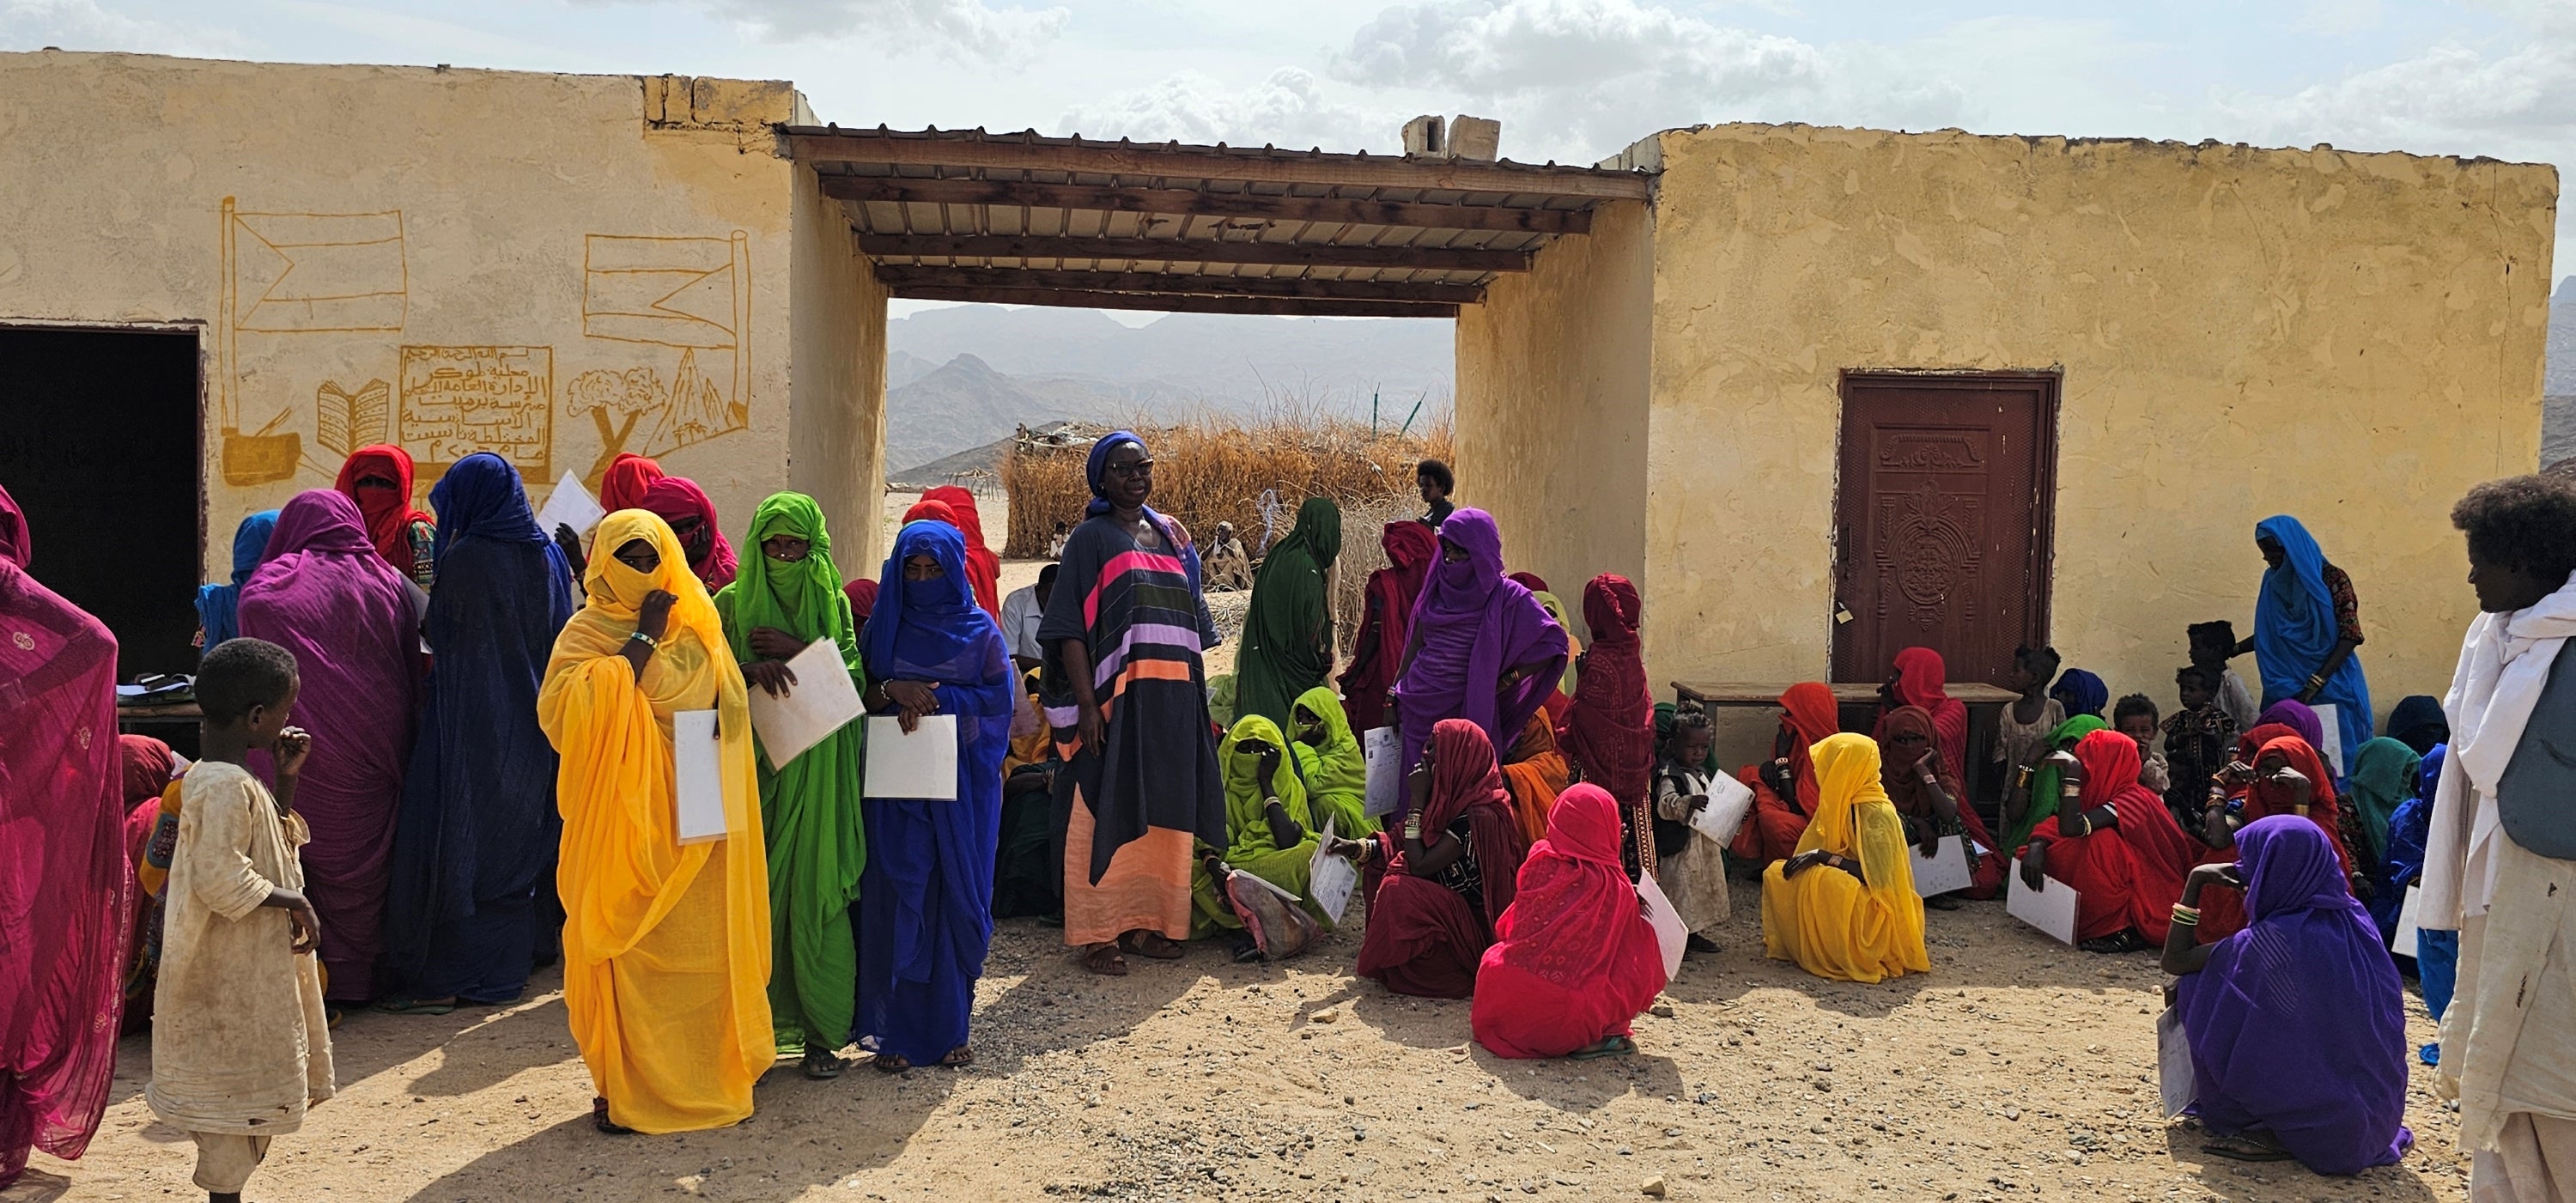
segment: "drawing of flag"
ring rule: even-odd
[[[691,348],[730,349],[738,347],[749,289],[744,239],[594,235],[586,236],[584,283],[584,333],[590,337]]]
[[[404,236],[400,212],[345,214],[234,213],[231,272],[239,307],[234,327],[245,332],[400,331],[406,315],[407,289]]]

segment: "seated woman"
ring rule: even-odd
[[[2222,803],[2214,787],[2211,807],[2205,812],[2203,840],[2211,847],[2200,859],[2203,863],[2222,864],[2239,860],[2234,835],[2245,826],[2268,816],[2293,815],[2308,819],[2325,834],[2347,876],[2347,888],[2366,900],[2370,890],[2367,879],[2355,873],[2355,862],[2343,841],[2341,805],[2329,767],[2304,737],[2280,734],[2263,743],[2249,766],[2239,761],[2225,772],[2243,795]],[[2201,943],[2212,943],[2244,929],[2246,919],[2238,898],[2230,894],[2213,895],[2197,928]]]
[[[1829,685],[1809,682],[1791,686],[1779,699],[1783,708],[1771,760],[1743,768],[1737,776],[1754,794],[1754,806],[1729,848],[1735,859],[1758,867],[1793,856],[1818,803],[1818,787],[1810,749],[1839,732],[1838,705]]]
[[[2069,718],[2049,733],[2039,757],[2025,766],[2007,790],[2000,813],[2004,835],[1998,848],[2017,853],[2039,824],[2057,812],[2063,784],[2058,773],[2067,758],[2053,754],[2070,752],[2080,741],[2095,732],[2109,729],[2107,722],[2095,715],[2079,715]]]
[[[1339,700],[1329,686],[1317,686],[1298,696],[1291,712],[1296,737],[1292,749],[1317,824],[1330,818],[1336,837],[1356,839],[1376,833],[1380,823],[1365,814],[1367,769],[1365,755]]]
[[[1517,739],[1503,755],[1501,767],[1503,778],[1523,841],[1531,844],[1545,835],[1548,812],[1571,780],[1570,768],[1548,714],[1543,709],[1524,724]]]
[[[1455,998],[1470,996],[1481,956],[1492,940],[1492,923],[1513,901],[1517,869],[1526,855],[1489,743],[1480,725],[1462,718],[1440,721],[1407,783],[1409,803],[1402,833],[1380,832],[1363,858],[1368,919],[1355,970],[1399,994]]]
[[[889,1074],[932,1063],[953,1068],[973,1063],[968,1024],[991,937],[992,876],[1000,814],[1000,769],[1016,700],[1006,644],[992,617],[977,605],[965,542],[954,528],[924,521],[901,528],[882,571],[880,601],[860,639],[869,687],[862,700],[876,713],[895,712],[899,728],[909,735],[928,714],[954,716],[957,784],[950,800],[869,796],[864,811],[868,855],[859,886],[856,1030],[876,1069]]]
[[[1476,1042],[1505,1058],[1594,1057],[1634,1052],[1629,1027],[1667,982],[1657,935],[1640,910],[1636,887],[1621,867],[1618,808],[1606,790],[1580,783],[1566,791],[1550,815],[1548,831],[1519,869],[1515,899],[1496,925],[1496,942],[1482,955],[1470,1014]]]
[[[993,912],[995,918],[1060,916],[1063,871],[1053,796],[1056,775],[1061,767],[1039,700],[1038,670],[1031,670],[1021,678],[1022,704],[1013,716],[1009,748],[1002,762],[1003,796],[996,855]]]
[[[564,1000],[568,1023],[595,1082],[594,1124],[606,1132],[664,1133],[730,1126],[753,1113],[752,1085],[777,1056],[767,993],[772,932],[755,756],[745,684],[714,606],[667,524],[649,512],[624,509],[602,519],[586,571],[585,600],[556,640],[538,700],[539,723],[561,756],[556,794],[563,824],[558,886],[567,916],[563,934]],[[715,710],[724,839],[681,843],[677,831],[674,730],[679,713]]]
[[[2355,754],[2341,816],[2343,845],[2355,856],[2357,870],[2376,884],[2384,879],[2390,848],[2390,827],[2398,806],[2415,796],[2422,758],[2405,744],[2391,737],[2378,737],[2364,743]]]
[[[1960,804],[1965,795],[1958,773],[1946,761],[1937,743],[1937,727],[1931,715],[1919,707],[1905,706],[1890,712],[1879,723],[1878,743],[1882,762],[1882,782],[1891,803],[1903,818],[1908,842],[1932,855],[1944,836],[1961,835],[1975,846],[1965,849],[1971,859],[1973,883],[1963,894],[1972,899],[1992,899],[2001,889],[2007,868],[2005,855],[1995,847],[1990,833],[1973,807]],[[1956,900],[1947,896],[1932,901],[1940,910],[1956,906]]]
[[[1221,866],[1247,873],[1297,896],[1319,923],[1329,926],[1330,920],[1309,896],[1309,870],[1320,840],[1320,825],[1310,807],[1305,787],[1291,763],[1288,743],[1273,722],[1259,715],[1248,715],[1237,721],[1219,748],[1229,817],[1230,843],[1223,849],[1200,847],[1201,861],[1193,878],[1194,938],[1222,929],[1231,932],[1231,954],[1238,963],[1258,961],[1263,953],[1219,890]],[[1336,838],[1336,848],[1357,855],[1362,845]]]
[[[1551,592],[1545,580],[1529,572],[1514,572],[1507,577],[1532,591],[1532,596],[1567,633],[1568,660],[1555,688],[1542,703],[1542,710],[1552,727],[1563,727],[1570,707],[1578,674],[1577,667],[1586,652],[1580,640],[1575,636],[1566,609],[1559,598]],[[1530,836],[1534,841],[1543,832]]]
[[[1945,761],[1953,766],[1964,766],[1967,753],[1968,716],[1964,704],[1946,693],[1946,662],[1936,650],[1919,646],[1902,649],[1893,657],[1891,674],[1881,687],[1880,721],[1899,707],[1914,706],[1932,717]]]
[[[2102,718],[2111,698],[2107,685],[2099,675],[2078,668],[2064,669],[2056,684],[2051,688],[2050,698],[2059,701],[2067,718],[2086,716]]]
[[[2190,1048],[2195,1091],[2192,1110],[2217,1140],[2203,1147],[2207,1153],[2251,1162],[2295,1159],[2319,1174],[2349,1174],[2397,1162],[2414,1141],[2403,1121],[2408,1082],[2403,988],[2367,914],[2348,892],[2336,852],[2315,825],[2288,815],[2256,820],[2236,834],[2242,856],[2237,864],[2195,868],[2173,913],[2161,968],[2176,977],[2174,1003]],[[2239,898],[2251,925],[2216,944],[2196,944],[2191,937],[2206,887]]]
[[[1792,961],[1819,977],[1868,983],[1930,969],[1924,938],[1923,903],[1915,892],[1902,822],[1882,788],[1877,743],[1857,734],[1837,734],[1819,743],[1811,753],[1819,788],[1816,811],[1793,856],[1765,868],[1761,915],[1767,956]]]
[[[2052,754],[2060,776],[2059,804],[2019,849],[2025,883],[2037,888],[2044,874],[2078,891],[2077,940],[2086,952],[2115,953],[2147,949],[2163,939],[2169,910],[2199,847],[2173,823],[2161,799],[2137,780],[2141,761],[2135,740],[2114,731],[2098,730],[2086,735],[2070,752]]]

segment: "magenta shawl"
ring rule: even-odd
[[[1556,689],[1569,654],[1566,633],[1526,586],[1504,577],[1501,536],[1493,518],[1483,510],[1470,508],[1454,511],[1440,527],[1441,542],[1464,549],[1469,559],[1455,564],[1436,559],[1411,619],[1416,650],[1396,686],[1405,765],[1414,765],[1438,720],[1463,717],[1483,728],[1496,748],[1509,748],[1546,697]],[[1507,689],[1497,688],[1503,673],[1514,666],[1534,663],[1542,666]]]
[[[31,1146],[66,1160],[81,1156],[102,1117],[113,1075],[126,949],[132,925],[133,879],[123,846],[122,761],[114,708],[116,642],[104,625],[36,582],[25,570],[32,550],[22,514],[0,488],[0,1001],[0,1148],[0,1188],[23,1172]]]
[[[301,850],[310,895],[323,923],[321,959],[329,977],[329,997],[359,1002],[373,997],[393,830],[415,725],[420,630],[404,579],[377,554],[354,502],[332,490],[301,493],[282,509],[262,564],[241,590],[239,633],[285,646],[297,659],[301,690],[290,719],[313,736],[294,804],[310,828],[311,842]],[[254,757],[253,770],[267,776],[265,758]]]

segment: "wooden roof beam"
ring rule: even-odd
[[[873,258],[935,258],[1170,263],[1221,263],[1303,267],[1346,267],[1485,272],[1529,270],[1529,250],[1361,245],[1239,240],[1077,238],[1007,235],[918,236],[857,232],[858,249]]]
[[[909,287],[1010,288],[1167,295],[1250,296],[1456,304],[1481,302],[1483,289],[1475,285],[1447,283],[1142,272],[1122,272],[883,265],[875,269],[879,280],[898,290]]]
[[[1417,189],[1584,199],[1647,199],[1650,179],[1645,174],[1584,168],[1546,168],[1451,159],[1289,152],[1126,142],[1064,142],[1025,136],[923,136],[881,131],[792,127],[784,133],[789,158],[809,164],[864,163],[898,166],[936,166],[1099,174],[1144,178],[1234,180],[1313,185]]]
[[[895,287],[893,296],[910,299],[1152,311],[1276,315],[1455,318],[1459,308],[1454,304],[1282,297],[1174,295],[1009,287],[966,287],[921,284]]]
[[[1257,219],[1418,228],[1581,235],[1590,229],[1588,209],[1555,209],[1268,195],[1243,192],[1207,192],[1190,189],[1052,184],[1022,181],[827,175],[820,177],[825,196],[845,201],[1020,206],[1036,208]]]

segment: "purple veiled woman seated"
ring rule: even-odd
[[[420,627],[407,582],[376,552],[355,502],[331,489],[301,492],[283,507],[260,567],[243,586],[238,605],[239,634],[281,645],[295,655],[302,687],[288,721],[312,734],[313,750],[302,772],[294,803],[312,833],[301,853],[310,898],[322,921],[320,953],[332,1001],[364,1001],[374,997],[394,832],[411,746],[421,670]],[[271,776],[265,756],[256,756],[252,771]]]
[[[2203,887],[2236,888],[2230,877],[2240,873],[2249,921],[2245,929],[2211,945],[2197,946],[2188,923],[2175,922],[2164,954],[2164,969],[2178,975],[2176,1004],[2190,1048],[2196,1088],[2195,1112],[2217,1140],[2206,1151],[2241,1160],[2296,1159],[2319,1174],[2348,1174],[2397,1161],[2414,1140],[2402,1120],[2408,1080],[2402,985],[2368,914],[2349,893],[2339,858],[2324,832],[2306,817],[2283,815],[2258,819],[2237,833],[2238,865],[2202,865],[2186,883],[2183,906],[2195,907]]]
[[[1526,587],[1505,577],[1500,531],[1490,513],[1471,508],[1454,511],[1439,527],[1440,556],[1415,607],[1405,659],[1394,686],[1404,765],[1416,764],[1435,724],[1446,718],[1464,718],[1483,728],[1496,748],[1508,748],[1561,679],[1569,653],[1566,632]]]

